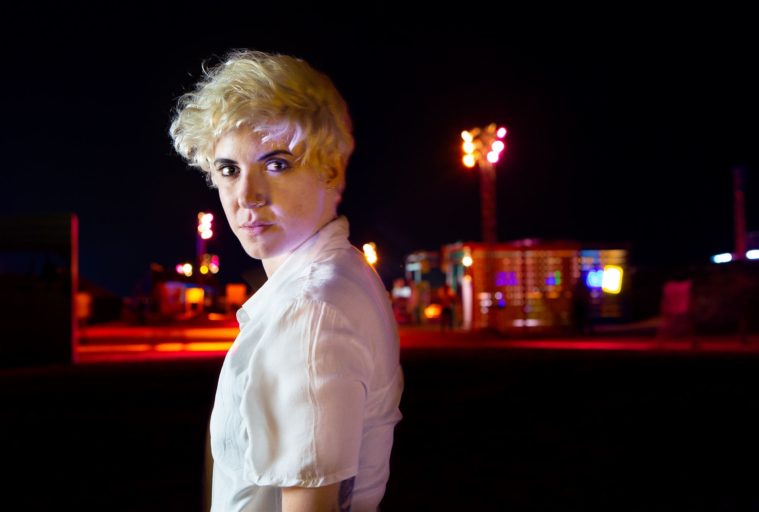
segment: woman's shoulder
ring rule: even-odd
[[[375,271],[365,263],[363,257],[354,247],[332,252],[328,257],[313,262],[308,269],[301,277],[298,285],[299,295],[304,299],[331,304],[341,310],[347,311],[357,308],[366,308],[375,305],[377,301],[384,301],[387,297],[387,293]]]

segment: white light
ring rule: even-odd
[[[719,254],[712,257],[712,261],[715,263],[726,263],[732,261],[732,254],[730,253],[721,253],[723,254]]]
[[[464,152],[468,154],[474,152],[475,148],[474,144],[470,141],[467,141],[462,144],[462,148]]]
[[[499,159],[499,157],[498,153],[494,151],[490,151],[487,155],[487,160],[491,163],[497,163]]]
[[[603,271],[602,284],[602,288],[606,293],[617,294],[621,292],[623,271],[621,267],[613,265],[606,265]]]
[[[750,250],[746,252],[746,258],[749,259],[759,259],[759,250]]]
[[[498,140],[497,140],[492,143],[492,150],[499,153],[504,150],[505,145],[502,141]]]
[[[497,137],[499,138],[503,138],[505,137],[507,133],[507,129],[504,127],[502,127],[497,130]]]
[[[473,260],[471,256],[467,255],[466,255],[462,258],[462,262],[463,266],[468,267],[469,267],[473,264]]]
[[[465,130],[466,131],[462,131],[461,136],[463,140],[467,142],[471,142],[473,138],[472,134],[469,132]]]

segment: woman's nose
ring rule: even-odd
[[[240,189],[238,193],[238,203],[241,208],[258,208],[267,204],[268,198],[267,188],[264,179],[260,177],[248,176],[247,179],[240,180]]]

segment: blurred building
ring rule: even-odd
[[[434,320],[436,290],[446,281],[455,295],[454,326],[466,329],[494,329],[506,333],[514,331],[533,333],[570,330],[587,323],[622,321],[627,315],[628,276],[626,272],[628,263],[628,249],[598,245],[589,247],[573,241],[550,241],[527,239],[488,245],[472,242],[444,245],[439,252],[421,251],[410,254],[406,260],[406,279],[427,293],[421,295],[420,309],[431,314],[422,316],[423,320]]]

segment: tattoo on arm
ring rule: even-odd
[[[352,498],[354,485],[355,477],[351,477],[351,478],[344,480],[340,483],[339,490],[339,512],[350,512],[352,502]]]

